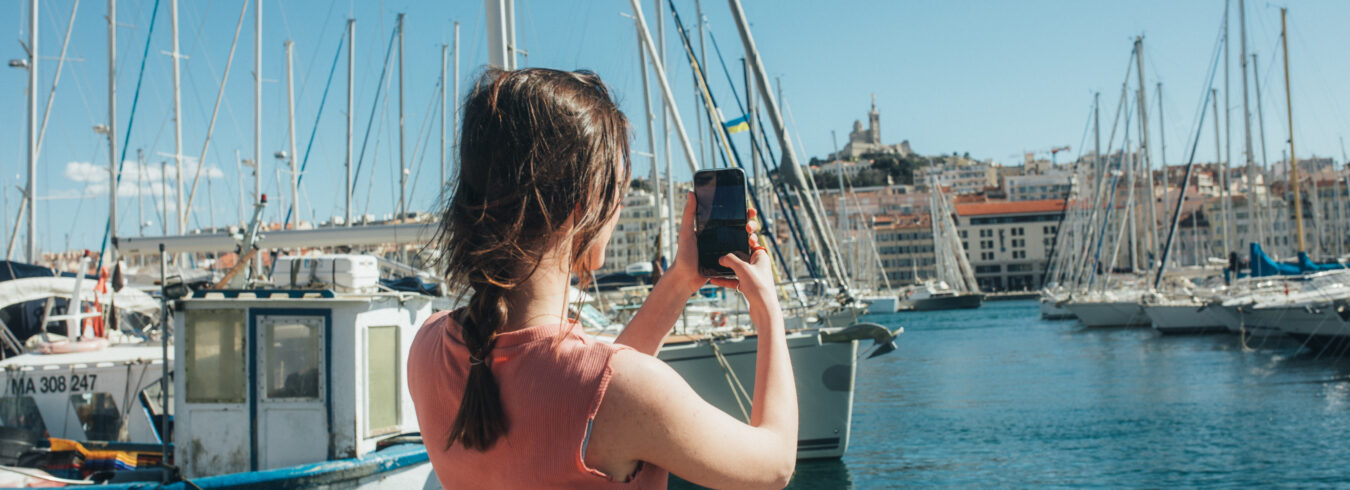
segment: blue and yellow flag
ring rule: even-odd
[[[749,129],[747,117],[743,115],[741,117],[725,122],[724,126],[731,135],[739,132],[746,131]]]

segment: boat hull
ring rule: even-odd
[[[1279,329],[1286,334],[1302,341],[1318,352],[1340,355],[1350,350],[1350,306],[1345,303],[1337,302],[1311,305],[1294,305],[1276,308],[1258,308],[1253,312],[1253,316],[1259,316],[1264,323],[1277,324]]]
[[[911,301],[913,311],[930,311],[960,309],[972,309],[980,307],[983,301],[983,294],[956,294],[958,295],[931,298],[915,299]]]
[[[418,442],[393,446],[362,457],[306,464],[267,470],[253,471],[193,478],[190,486],[182,482],[156,486],[159,482],[137,481],[82,487],[99,489],[188,488],[327,488],[387,490],[415,488],[428,489],[442,488],[435,474],[424,446]]]
[[[1046,298],[1042,297],[1039,305],[1041,317],[1048,320],[1054,320],[1075,319],[1073,312],[1064,307],[1059,305],[1057,301],[1052,298]]]
[[[821,343],[819,334],[814,331],[789,333],[788,344],[798,391],[799,417],[798,442],[798,459],[839,458],[846,452],[849,440],[857,354],[857,341],[838,343]],[[665,344],[658,355],[682,376],[703,399],[736,418],[745,421],[750,408],[748,397],[741,397],[723,365],[728,366],[747,394],[753,397],[756,367],[757,338],[752,335],[733,339],[703,340]]]
[[[1081,323],[1089,327],[1114,327],[1151,326],[1150,321],[1140,305],[1134,302],[1120,301],[1116,302],[1070,302],[1065,304],[1066,308],[1075,314]]]
[[[1221,321],[1229,332],[1243,335],[1248,338],[1282,337],[1286,334],[1277,327],[1264,326],[1261,322],[1255,321],[1251,314],[1243,312],[1252,307],[1248,305],[1238,306],[1221,306],[1211,305],[1209,308],[1214,316]]]
[[[1143,308],[1154,329],[1163,334],[1196,334],[1226,332],[1227,328],[1222,320],[1218,318],[1211,312],[1211,308],[1192,304],[1176,304],[1174,305],[1145,305]]]
[[[868,304],[866,314],[883,314],[894,313],[899,310],[900,302],[899,298],[894,295],[885,295],[883,296],[877,296],[861,298]]]

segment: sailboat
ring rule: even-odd
[[[978,308],[982,304],[984,296],[980,289],[957,232],[949,201],[936,179],[929,175],[930,203],[929,207],[932,230],[933,249],[935,254],[937,277],[931,278],[910,288],[905,297],[911,311],[925,311]]]

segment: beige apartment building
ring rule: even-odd
[[[957,228],[977,280],[984,291],[1039,290],[1064,210],[1064,201],[1060,199],[1041,200],[1008,202],[988,202],[956,204]]]

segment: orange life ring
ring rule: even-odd
[[[723,312],[719,311],[714,311],[709,314],[709,319],[711,324],[716,327],[723,327],[727,324],[726,320],[726,316]]]

